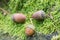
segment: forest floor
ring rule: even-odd
[[[12,35],[12,36],[18,36],[21,37],[24,40],[26,38],[26,35],[25,35],[25,26],[27,26],[28,24],[31,24],[31,21],[32,21],[33,24],[33,23],[36,29],[37,32],[40,32],[46,35],[46,34],[50,34],[53,33],[54,31],[56,31],[56,30],[60,30],[60,0],[11,0],[6,5],[4,5],[5,6],[1,5],[1,8],[4,8],[6,11],[10,11],[6,13],[9,13],[5,16],[1,13],[1,11],[0,11],[0,30],[4,30],[4,33],[8,32],[10,35]],[[37,21],[33,19],[33,20],[31,20],[31,17],[33,13],[40,10],[44,10],[47,15],[49,13],[52,14],[53,18],[52,20],[49,18],[44,19],[43,23],[42,21],[38,22]],[[14,13],[17,13],[17,12],[22,13],[27,16],[26,17],[27,17],[26,22],[24,24],[17,24],[17,23],[13,22],[12,18],[11,18]],[[18,40],[19,38],[15,39]],[[11,38],[10,40],[12,40]],[[0,4],[1,4],[1,3]],[[3,3],[2,3],[3,4]],[[3,6],[3,7],[2,6]],[[5,13],[5,12],[4,13]]]

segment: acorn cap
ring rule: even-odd
[[[31,24],[29,24],[29,26],[28,24],[26,28],[30,28],[34,30],[35,30],[35,26]]]

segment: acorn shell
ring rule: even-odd
[[[35,12],[32,16],[32,18],[37,20],[41,20],[45,19],[46,15],[44,11],[42,10]]]
[[[17,13],[13,15],[12,18],[14,22],[19,23],[24,23],[26,19],[26,16],[25,15],[20,13]]]
[[[35,32],[35,27],[33,25],[29,24],[29,26],[28,24],[25,30],[26,35],[29,36],[33,36]]]
[[[27,27],[25,31],[26,35],[29,36],[34,36],[32,35],[36,32],[34,30],[28,27]]]

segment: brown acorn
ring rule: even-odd
[[[45,19],[46,15],[44,11],[42,10],[35,12],[32,16],[32,18],[37,20],[41,20]]]
[[[12,16],[13,21],[14,21],[18,23],[24,23],[26,19],[26,16],[25,15],[20,13],[17,13]]]
[[[30,24],[30,25],[27,26],[25,30],[25,34],[28,36],[33,36],[35,32],[35,27],[34,26]]]

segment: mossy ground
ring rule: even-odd
[[[51,33],[55,30],[60,30],[60,0],[10,0],[8,3],[7,9],[10,10],[11,13],[6,16],[3,16],[0,12],[0,29],[2,29],[6,32],[9,32],[10,34],[14,36],[14,35],[18,35],[19,36],[23,39],[25,38],[25,32],[24,34],[25,28],[26,25],[31,23],[31,20],[32,22],[36,28],[36,31],[41,32],[45,34]],[[49,18],[48,18],[43,21],[38,22],[35,20],[34,19],[32,20],[31,17],[34,12],[38,11],[39,10],[44,10],[46,14],[51,13],[53,15],[54,19],[52,20]],[[13,22],[11,18],[12,14],[17,13],[15,12],[20,12],[26,15],[27,18],[25,23],[23,24],[18,24],[14,22]]]

